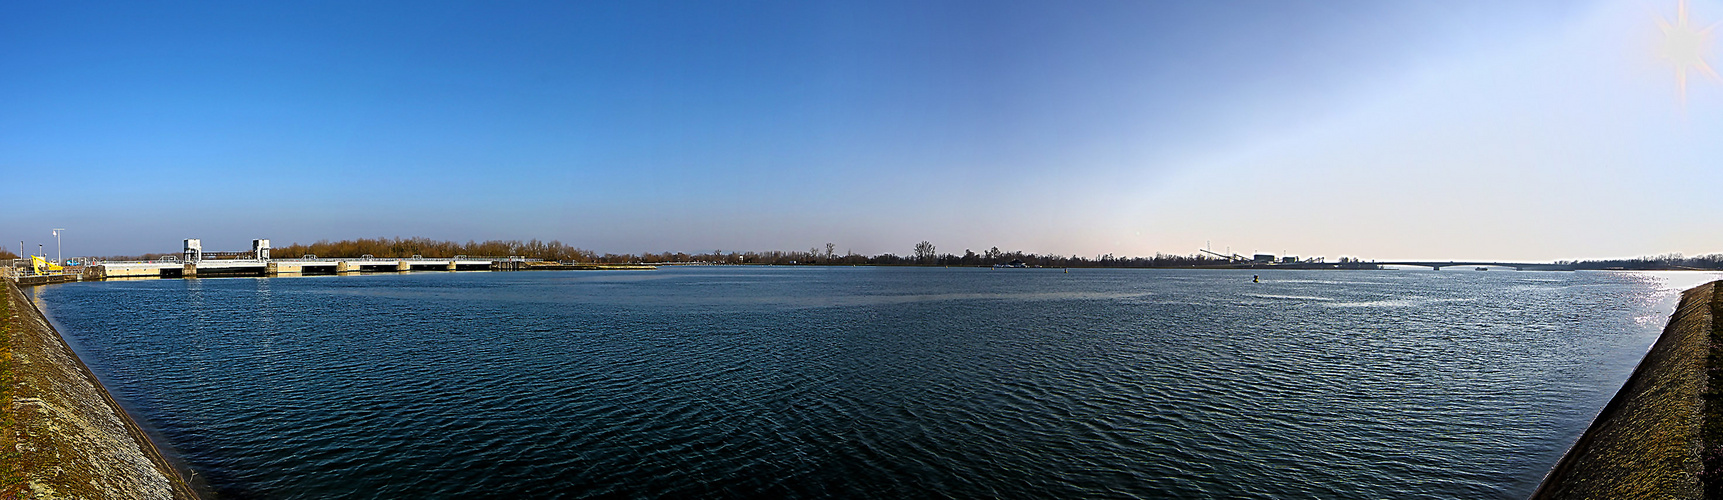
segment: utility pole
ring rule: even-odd
[[[62,228],[53,228],[52,232],[56,239],[57,251],[57,260],[59,264],[64,265],[62,248],[60,244],[60,231],[65,230]]]

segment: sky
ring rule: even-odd
[[[908,254],[923,239],[950,253],[991,248],[1080,256],[1192,254],[1199,248],[1333,258],[1537,261],[1723,251],[1723,81],[1707,69],[1721,64],[1713,31],[1676,39],[1723,21],[1723,0],[1688,0],[1684,25],[1678,0],[1537,1],[869,2],[10,2],[0,6],[0,200],[0,244],[53,250],[56,227],[66,256],[177,252],[183,238],[201,238],[209,250],[246,250],[254,237],[283,244],[366,237],[555,240],[599,252],[804,250],[833,243],[840,252]]]

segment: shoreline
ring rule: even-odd
[[[3,280],[9,317],[5,318],[10,340],[7,412],[11,420],[6,437],[11,439],[18,454],[7,457],[15,483],[6,491],[28,497],[195,499],[200,498],[178,468],[168,461],[148,435],[116,401],[18,285],[10,280]]]
[[[1713,281],[1684,291],[1679,304],[1662,333],[1620,389],[1546,475],[1530,498],[1535,500],[1578,498],[1700,498],[1723,487],[1719,478],[1709,477],[1703,471],[1716,468],[1723,459],[1713,450],[1723,439],[1723,372],[1723,354],[1716,347],[1723,342],[1723,325],[1715,320],[1723,305],[1722,281]]]

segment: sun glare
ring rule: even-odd
[[[1717,81],[1723,82],[1723,78],[1709,65],[1706,58],[1712,33],[1719,24],[1713,24],[1701,29],[1694,28],[1688,16],[1686,0],[1679,0],[1676,19],[1673,23],[1661,18],[1657,19],[1658,25],[1665,36],[1660,55],[1674,65],[1680,98],[1685,104],[1687,93],[1687,82],[1690,71],[1696,71],[1706,75]]]

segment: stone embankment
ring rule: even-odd
[[[1723,295],[1716,292],[1720,282],[1712,282],[1686,291],[1668,325],[1616,396],[1609,402],[1587,430],[1546,477],[1532,499],[1723,498],[1723,453],[1723,365],[1723,332],[1716,320]]]
[[[0,498],[166,499],[196,499],[197,495],[104,388],[12,281],[0,280],[5,289],[0,302],[0,342],[9,353],[0,357],[0,390],[5,391],[0,413]]]

